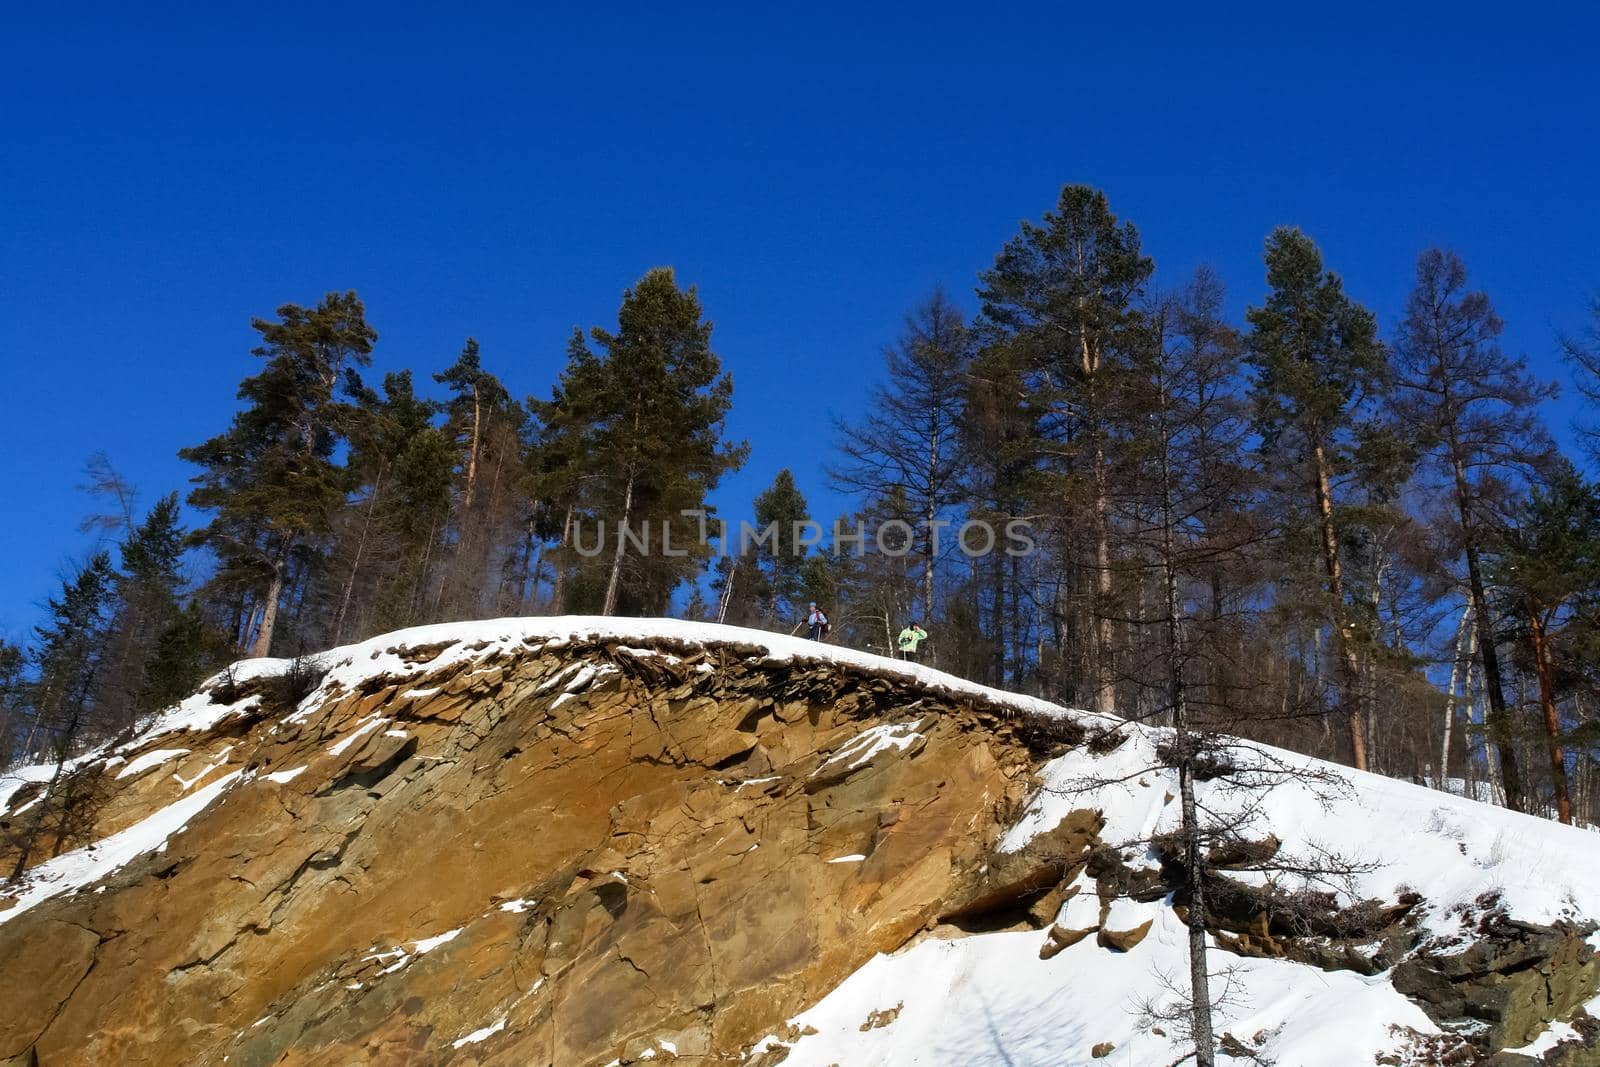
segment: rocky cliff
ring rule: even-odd
[[[916,668],[749,631],[658,622],[570,619],[504,621],[408,631],[298,662],[251,661],[223,674],[133,739],[74,761],[67,779],[72,817],[25,880],[0,897],[0,1064],[265,1064],[990,1063],[1164,1063],[1174,1058],[1167,1034],[1137,1021],[1133,1000],[1162,997],[1161,972],[1181,973],[1181,907],[1161,838],[1174,813],[1153,730],[1107,732],[1105,721]],[[1241,994],[1221,1010],[1235,1052],[1289,1063],[1598,1063],[1594,1020],[1600,843],[1592,836],[1380,779],[1354,775],[1346,808],[1292,793],[1263,817],[1271,848],[1371,846],[1350,891],[1320,896],[1239,873],[1212,931]],[[31,767],[0,785],[6,828],[26,820],[46,774]]]

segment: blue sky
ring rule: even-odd
[[[102,449],[151,499],[189,477],[173,453],[226,425],[238,379],[252,371],[250,317],[336,289],[357,288],[380,335],[375,370],[413,366],[421,378],[449,363],[469,333],[517,396],[548,391],[572,326],[612,322],[621,290],[651,266],[668,263],[699,287],[737,391],[731,432],[752,442],[751,462],[717,497],[733,517],[786,465],[826,519],[842,506],[822,481],[832,418],[857,412],[905,309],[941,283],[970,309],[973,280],[1023,217],[1038,217],[1068,180],[1098,184],[1139,228],[1166,284],[1209,262],[1229,284],[1235,314],[1261,295],[1260,241],[1278,223],[1302,225],[1388,329],[1398,316],[1418,250],[1435,243],[1457,248],[1508,321],[1507,346],[1558,378],[1554,333],[1581,325],[1585,299],[1600,287],[1600,103],[1590,63],[1600,17],[1584,8],[1358,7],[1149,5],[1084,8],[919,5],[901,16],[825,6],[761,11],[714,5],[613,9],[603,16],[389,4],[369,8],[265,5],[214,16],[149,6],[12,13],[0,51],[0,480],[0,635],[23,636],[61,572],[91,547],[75,526],[89,504],[77,489],[86,457]]]

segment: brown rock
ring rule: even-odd
[[[1100,946],[1121,952],[1129,951],[1140,943],[1147,936],[1154,920],[1146,920],[1143,924],[1131,930],[1123,931],[1114,931],[1102,926],[1098,932],[1097,941]]]

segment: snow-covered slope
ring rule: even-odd
[[[1188,1047],[1150,1024],[1147,1006],[1171,1011],[1187,990],[1187,929],[1167,903],[1117,902],[1107,923],[1122,931],[1152,920],[1150,934],[1127,952],[1108,952],[1089,937],[1042,961],[1038,932],[1001,932],[956,940],[928,939],[897,953],[878,956],[792,1024],[817,1032],[788,1042],[774,1034],[766,1047],[788,1047],[785,1065],[989,1063],[1036,1067],[1100,1063],[1138,1065],[1170,1063]],[[1432,943],[1465,948],[1488,900],[1517,920],[1541,924],[1590,921],[1600,914],[1600,835],[1264,746],[1261,754],[1274,763],[1336,776],[1336,783],[1309,785],[1288,776],[1262,793],[1225,789],[1215,782],[1198,784],[1198,802],[1216,820],[1250,819],[1255,830],[1280,839],[1284,855],[1340,857],[1353,868],[1343,878],[1275,876],[1282,887],[1334,889],[1346,904],[1367,898],[1390,903],[1413,891],[1424,897],[1415,918]],[[1443,1033],[1415,1002],[1395,990],[1389,970],[1370,976],[1342,970],[1325,971],[1285,959],[1244,958],[1219,949],[1209,956],[1218,989],[1230,990],[1215,1023],[1268,1061],[1299,1067],[1341,1067],[1378,1062],[1433,1063],[1437,1055],[1410,1035]],[[1014,851],[1085,803],[1082,784],[1092,780],[1107,842],[1143,842],[1177,827],[1176,781],[1154,752],[1167,731],[1140,728],[1117,750],[1101,757],[1079,748],[1044,765],[1042,788],[999,848]],[[1063,906],[1062,925],[1072,929],[1097,921],[1088,892]],[[1554,1033],[1524,1051],[1539,1054],[1572,1031],[1558,1022]],[[873,1011],[893,1013],[893,1021],[864,1031],[861,1023]],[[1141,843],[1125,850],[1129,861],[1156,860]],[[1600,1016],[1600,996],[1586,1010]],[[1600,932],[1588,940],[1600,950]]]
[[[39,864],[0,907],[0,943],[46,962],[53,930],[98,930],[90,964],[36,963],[63,975],[0,971],[0,995],[28,996],[59,978],[65,1000],[40,1000],[39,1024],[0,1021],[0,1059],[23,1050],[106,1050],[92,1035],[137,1001],[116,987],[149,979],[175,1015],[116,1049],[125,1062],[160,1062],[177,1047],[259,1064],[320,1047],[331,1062],[361,1062],[403,986],[427,1008],[409,1040],[436,1062],[721,1062],[737,1048],[750,1064],[1168,1064],[1185,1052],[1174,1027],[1150,1019],[1170,1012],[1186,985],[1186,927],[1158,880],[1159,840],[1177,821],[1176,786],[1157,754],[1166,732],[1127,725],[1121,745],[1081,743],[1119,722],[970,683],[928,668],[766,632],[673,620],[497,619],[406,630],[318,655],[316,687],[293,707],[269,707],[263,684],[302,668],[281,659],[239,663],[127,742],[80,757],[69,768],[101,789],[92,842]],[[1270,790],[1201,783],[1202,807],[1294,857],[1339,857],[1347,877],[1231,869],[1228,877],[1282,894],[1315,889],[1390,916],[1380,946],[1283,933],[1263,914],[1258,938],[1217,930],[1210,961],[1226,997],[1216,1027],[1235,1048],[1284,1065],[1423,1064],[1509,1042],[1575,1065],[1589,1025],[1571,990],[1593,997],[1600,910],[1600,835],[1272,749],[1238,749],[1235,759],[1269,768]],[[1066,872],[1067,886],[1016,896],[1033,920],[978,924],[946,918],[998,893],[994,872],[1011,867]],[[1146,880],[1142,894],[1109,896],[1082,855],[1050,856],[1069,823]],[[0,817],[24,818],[50,768],[24,768],[0,779]],[[113,959],[140,907],[154,907],[150,945]],[[667,963],[689,927],[706,971]],[[661,862],[675,848],[697,879],[687,887]],[[605,905],[576,927],[567,915],[590,896]],[[1524,977],[1544,973],[1548,1021]],[[590,946],[572,958],[557,949],[561,930]],[[1480,1049],[1453,1052],[1452,1030],[1478,1039]],[[789,907],[809,930],[800,949],[792,941]],[[402,854],[414,843],[429,850],[426,865]],[[692,923],[673,917],[685,892]],[[496,952],[522,961],[502,975]],[[537,930],[539,958],[521,960]]]

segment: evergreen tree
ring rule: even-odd
[[[443,431],[455,450],[454,498],[446,559],[429,616],[438,619],[476,618],[504,607],[501,591],[508,561],[517,551],[516,542],[528,525],[526,436],[529,416],[494,375],[482,368],[477,342],[469,339],[454,365],[434,377],[451,388]]]
[[[1014,348],[996,343],[982,351],[971,367],[961,430],[961,448],[965,460],[960,487],[968,518],[1001,532],[1012,521],[1031,514],[1040,494],[1041,466],[1037,450],[1039,415],[1026,401],[1025,369]],[[982,553],[982,536],[977,536],[965,559],[969,572],[966,585],[968,612],[975,623],[959,647],[946,640],[945,651],[959,659],[981,665],[974,676],[998,687],[1020,678],[1024,666],[1013,654],[1023,622],[1014,607],[1022,595],[1017,561],[998,550]]]
[[[672,270],[657,267],[624,294],[615,332],[596,327],[589,332],[595,349],[578,336],[569,347],[569,362],[554,404],[567,407],[563,420],[581,424],[587,449],[569,481],[582,486],[583,510],[606,523],[604,578],[590,586],[599,589],[599,611],[610,616],[621,610],[663,612],[674,586],[697,570],[706,552],[697,546],[700,523],[683,512],[706,509],[706,494],[743,461],[748,447],[723,439],[723,427],[732,399],[732,380],[710,348],[712,325],[704,320],[697,291],[678,289]],[[652,534],[658,538],[654,552],[644,550]],[[664,529],[672,554],[659,542]]]
[[[120,547],[121,568],[114,580],[114,606],[108,634],[106,662],[97,685],[96,701],[106,716],[115,719],[121,728],[131,727],[138,715],[153,710],[140,702],[147,664],[160,635],[177,619],[183,582],[178,570],[185,546],[176,492],[159,500],[136,529],[131,530]]]
[[[1360,444],[1360,431],[1375,399],[1387,388],[1389,373],[1386,351],[1376,337],[1376,323],[1370,312],[1347,297],[1338,276],[1324,270],[1321,254],[1312,241],[1298,230],[1280,227],[1267,239],[1265,256],[1269,293],[1265,303],[1246,312],[1250,327],[1248,359],[1254,375],[1253,394],[1264,454],[1292,491],[1308,497],[1335,651],[1341,670],[1341,706],[1347,722],[1353,762],[1360,770],[1368,767],[1364,687],[1360,659],[1364,644],[1346,595],[1340,505],[1336,495],[1341,480],[1353,467]]]
[[[452,456],[447,437],[431,424],[441,405],[416,395],[409,370],[385,375],[382,397],[366,389],[359,393],[349,421],[350,452],[346,469],[356,494],[339,521],[330,567],[336,600],[331,609],[331,642],[338,645],[348,637],[414,623],[421,563],[448,516]]]
[[[25,653],[22,647],[0,638],[0,767],[8,766],[18,756],[24,728],[25,666]]]
[[[448,407],[447,431],[457,442],[465,457],[462,473],[463,485],[463,509],[471,510],[474,500],[478,477],[479,462],[489,413],[509,400],[508,394],[497,378],[482,369],[478,341],[469,337],[455,363],[433,377],[435,381],[449,386],[453,395]]]
[[[755,548],[756,554],[755,564],[762,574],[767,626],[781,627],[796,616],[796,601],[802,594],[806,547],[797,542],[796,531],[800,525],[811,521],[807,503],[795,483],[791,471],[786,468],[779,472],[771,486],[754,499],[755,528],[767,534]]]
[[[17,841],[17,858],[8,880],[16,881],[25,870],[49,818],[61,819],[71,808],[71,796],[58,795],[67,761],[87,735],[105,731],[97,721],[93,698],[97,677],[104,663],[107,631],[114,592],[115,575],[107,552],[98,552],[72,577],[64,582],[61,595],[48,601],[49,621],[37,628],[33,655],[37,671],[30,700],[33,716],[30,735],[23,744],[26,752],[48,753],[56,766]],[[58,828],[57,852],[61,844]]]
[[[1432,248],[1418,257],[1415,284],[1394,346],[1397,386],[1394,401],[1396,416],[1410,438],[1426,450],[1430,472],[1450,498],[1454,529],[1448,544],[1461,558],[1482,669],[1490,738],[1496,746],[1507,806],[1520,808],[1522,792],[1504,691],[1495,624],[1481,564],[1510,487],[1548,464],[1554,448],[1539,419],[1538,404],[1554,395],[1554,388],[1531,377],[1524,359],[1507,357],[1498,344],[1503,325],[1485,292],[1468,290],[1466,267],[1454,253]]]
[[[1004,344],[1021,357],[1028,404],[1038,412],[1038,453],[1044,460],[1063,535],[1090,530],[1086,567],[1094,577],[1090,616],[1093,633],[1093,707],[1108,714],[1115,710],[1114,573],[1111,503],[1116,490],[1117,439],[1126,431],[1120,391],[1141,328],[1137,302],[1153,270],[1153,262],[1143,254],[1137,229],[1113,215],[1104,194],[1087,186],[1068,185],[1041,226],[1026,221],[981,278],[982,324],[991,344]]]
[[[134,708],[140,714],[153,714],[173,706],[191,694],[202,680],[225,662],[228,656],[227,641],[210,625],[199,605],[193,602],[180,609],[156,638],[143,665],[141,690],[135,695]]]
[[[1600,487],[1587,482],[1568,463],[1557,470],[1546,486],[1535,490],[1520,510],[1493,561],[1494,578],[1503,591],[1538,686],[1538,700],[1550,764],[1552,788],[1558,818],[1565,823],[1573,822],[1563,727],[1558,706],[1563,677],[1574,674],[1561,664],[1564,648],[1587,649],[1600,617]]]
[[[377,334],[365,321],[362,301],[352,292],[328,294],[314,309],[287,303],[278,309],[278,321],[254,320],[263,342],[252,353],[266,362],[261,372],[244,380],[237,395],[247,403],[224,433],[179,454],[202,468],[188,502],[214,516],[195,536],[218,554],[225,582],[247,591],[251,603],[236,613],[242,622],[235,639],[255,656],[269,655],[284,591],[296,563],[303,571],[314,563],[346,498],[346,481],[335,461],[336,450],[347,430],[350,407],[339,398],[360,383],[354,368],[367,365]]]

